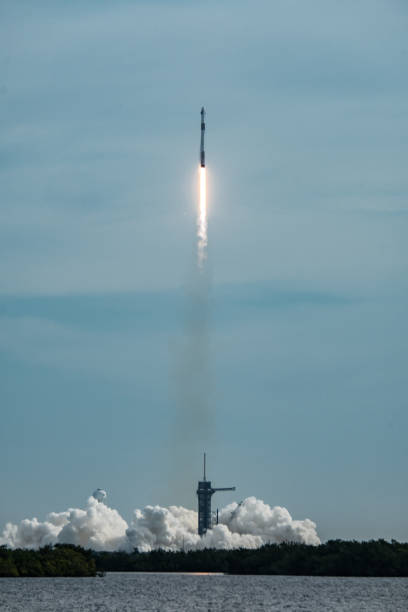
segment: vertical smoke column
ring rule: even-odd
[[[207,234],[207,209],[206,186],[206,168],[201,166],[199,169],[199,205],[197,223],[197,232],[198,242],[197,246],[198,262],[198,267],[200,272],[203,273],[207,254],[207,245],[208,241]]]
[[[196,257],[190,281],[188,285],[188,294],[184,341],[182,347],[177,379],[178,385],[177,411],[175,422],[175,436],[172,446],[173,464],[169,481],[172,498],[176,504],[185,503],[189,508],[195,502],[194,488],[186,496],[186,483],[197,481],[197,468],[204,449],[208,447],[211,438],[213,417],[210,403],[211,389],[210,378],[209,321],[209,284],[207,260],[208,234],[206,175],[204,142],[205,126],[205,109],[201,108],[201,133],[198,181],[198,202],[196,199]]]
[[[204,136],[205,138],[205,110],[202,106],[201,114],[200,164],[199,169],[199,192],[197,216],[197,267],[195,271],[190,304],[190,316],[188,334],[190,374],[193,387],[190,397],[189,412],[191,421],[195,423],[194,428],[195,434],[190,437],[194,445],[194,454],[198,452],[200,456],[202,451],[201,446],[207,444],[210,431],[209,372],[209,286],[208,272],[206,264],[207,258],[208,234],[206,174]]]

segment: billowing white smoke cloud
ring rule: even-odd
[[[316,524],[309,519],[301,520],[293,520],[287,509],[277,506],[273,508],[254,497],[249,497],[239,504],[233,503],[225,507],[219,514],[219,522],[201,538],[197,533],[197,512],[180,507],[172,506],[165,508],[158,506],[148,506],[142,511],[136,509],[131,525],[126,533],[132,547],[144,551],[160,548],[171,550],[185,549],[216,548],[230,549],[235,548],[256,548],[266,543],[277,543],[285,541],[298,542],[316,545],[320,543],[316,530]]]
[[[110,508],[103,503],[97,501],[94,497],[89,497],[86,509],[70,509],[64,512],[48,514],[45,522],[40,522],[35,518],[22,520],[19,525],[8,523],[3,532],[0,543],[13,548],[38,548],[48,544],[67,543],[78,545],[96,550],[104,550],[111,551],[126,548],[127,543],[126,535],[127,523],[116,510]]]
[[[201,539],[197,532],[197,513],[182,507],[174,506],[167,508],[156,506],[147,506],[142,510],[135,510],[131,524],[126,533],[128,539],[132,548],[137,548],[142,552],[149,551],[153,549],[161,548],[169,550],[178,550],[182,548],[189,549],[197,548],[200,540]]]
[[[254,497],[249,497],[239,504],[233,503],[221,510],[219,517],[219,522],[226,525],[231,532],[243,536],[250,534],[254,537],[260,537],[263,543],[278,543],[286,541],[296,542],[314,545],[318,545],[320,541],[316,532],[316,524],[309,519],[299,520],[294,520],[286,508],[278,506],[273,507]]]
[[[266,543],[276,543],[287,541],[318,545],[320,541],[316,532],[316,524],[310,520],[293,520],[286,508],[272,507],[253,497],[249,497],[239,504],[232,503],[220,511],[218,523],[201,538],[197,533],[197,512],[173,505],[168,508],[157,506],[146,506],[143,510],[135,509],[130,527],[116,510],[110,508],[104,503],[90,496],[85,510],[79,509],[72,509],[59,513],[50,513],[44,522],[39,522],[36,518],[22,520],[19,525],[7,524],[0,539],[0,544],[4,544],[12,548],[38,548],[47,544],[62,543],[70,543],[97,550],[124,550],[131,551],[135,548],[142,552],[160,548],[168,550],[215,548],[230,549],[241,547],[246,548],[256,548]]]

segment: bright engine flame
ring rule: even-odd
[[[198,247],[198,264],[200,269],[203,269],[207,254],[207,205],[206,182],[206,167],[199,167],[200,174],[199,177],[199,207],[197,223]]]

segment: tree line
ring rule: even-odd
[[[0,546],[0,577],[50,577],[67,576],[78,577],[95,576],[97,572],[95,560],[92,551],[84,549],[78,546],[58,544],[54,546],[46,546],[38,550],[22,549],[18,549],[12,550],[4,546]]]
[[[77,546],[65,545],[48,546],[36,551],[24,549],[11,550],[4,547],[0,547],[0,576],[91,576],[108,571],[181,572],[219,572],[235,574],[335,576],[365,576],[408,577],[408,543],[381,540],[364,542],[332,540],[318,546],[293,543],[269,544],[257,549],[244,549],[226,550],[210,549],[172,552],[161,550],[156,550],[146,553],[134,552],[97,552],[83,549]]]
[[[94,553],[97,569],[107,571],[219,572],[237,574],[294,575],[334,576],[408,576],[408,543],[390,542],[383,540],[365,542],[333,540],[318,546],[293,543],[269,544],[257,549],[238,549],[230,550],[208,549],[192,551],[167,552],[162,550],[157,550],[147,553],[102,552]]]

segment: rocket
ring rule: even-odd
[[[205,154],[204,145],[205,123],[205,110],[203,106],[201,109],[201,131],[200,152],[200,163],[201,167],[205,168]]]

